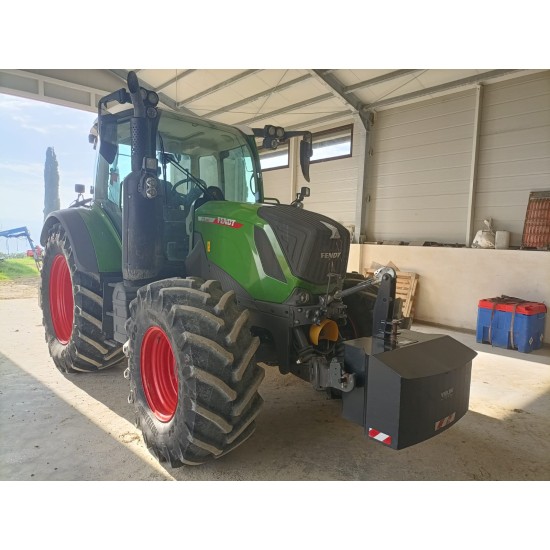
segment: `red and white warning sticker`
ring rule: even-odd
[[[456,414],[454,411],[452,414],[436,422],[435,423],[435,431],[436,431],[448,425],[454,421],[455,419]]]
[[[392,437],[379,431],[372,428],[369,428],[368,435],[372,438],[385,444],[390,445],[392,441]]]

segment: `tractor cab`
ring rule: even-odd
[[[225,200],[241,203],[255,203],[263,200],[259,164],[252,131],[248,135],[238,129],[226,126],[220,127],[214,123],[159,110],[155,143],[156,173],[164,223],[163,248],[167,261],[183,261],[192,247],[193,211],[209,200]],[[132,140],[131,119],[133,114],[132,110],[102,116],[101,121],[101,146],[97,165],[95,185],[95,202],[99,202],[120,231],[122,227],[123,194],[122,189],[123,180],[132,172]]]

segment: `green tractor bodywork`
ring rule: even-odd
[[[258,216],[258,210],[265,205],[259,204],[250,205],[219,202],[208,202],[196,211],[195,232],[201,235],[206,249],[208,261],[218,266],[222,266],[226,273],[243,287],[252,299],[282,304],[298,289],[303,289],[313,294],[322,294],[326,292],[326,285],[316,285],[300,279],[293,274],[286,260],[285,256],[269,223]],[[264,233],[273,250],[274,258],[280,269],[279,278],[267,273],[255,237],[260,230]]]
[[[55,364],[62,370],[98,370],[119,359],[125,343],[130,365],[130,401],[136,402],[136,414],[147,445],[156,456],[175,465],[200,463],[221,456],[249,437],[262,400],[256,392],[263,375],[257,361],[277,365],[282,373],[292,373],[331,395],[342,396],[344,417],[362,425],[369,436],[396,449],[423,441],[447,428],[467,412],[472,351],[446,337],[425,337],[407,330],[400,343],[397,332],[402,304],[395,297],[396,274],[389,268],[380,271],[375,281],[346,273],[351,236],[344,226],[329,218],[303,209],[304,190],[291,205],[268,204],[265,199],[256,138],[261,137],[265,148],[277,148],[277,143],[300,135],[300,161],[305,179],[309,182],[309,158],[312,152],[311,134],[269,126],[259,129],[238,128],[179,113],[159,111],[157,94],[139,87],[135,73],[128,74],[128,91],[121,89],[100,100],[98,120],[90,134],[90,143],[100,143],[93,200],[76,201],[72,207],[49,214],[40,239],[46,250],[41,296],[47,338]],[[111,103],[132,103],[134,108],[113,113],[105,108]]]
[[[103,274],[110,273],[121,273],[121,253],[122,243],[120,234],[99,203],[95,203],[89,208],[78,208],[56,211],[49,215],[43,227],[41,240],[44,244],[50,228],[56,223],[60,222],[69,230],[68,234],[75,251],[76,262],[86,270]]]

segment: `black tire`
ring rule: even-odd
[[[377,295],[378,290],[378,286],[372,286],[365,290],[361,290],[356,293],[344,298],[343,301],[347,307],[346,312],[348,318],[347,324],[340,329],[342,337],[346,340],[372,336],[373,310]],[[357,273],[347,273],[344,282],[344,289],[354,286],[366,278]]]
[[[77,269],[74,260],[73,252],[64,228],[58,223],[51,228],[45,247],[41,274],[40,303],[42,309],[46,340],[50,354],[57,368],[64,373],[96,371],[119,363],[124,357],[121,345],[107,338],[102,331],[102,319],[103,299],[99,275],[94,273],[86,273]]]
[[[237,306],[234,291],[224,292],[219,282],[192,278],[174,278],[155,282],[141,288],[130,306],[131,316],[127,323],[129,343],[130,400],[134,402],[137,425],[150,452],[161,462],[168,462],[171,467],[200,464],[221,457],[248,439],[255,430],[255,420],[264,401],[257,391],[265,373],[256,363],[255,354],[260,340],[250,334],[248,311]]]

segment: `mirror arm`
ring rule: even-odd
[[[124,87],[108,95],[101,98],[98,104],[98,112],[100,112],[102,106],[106,106],[109,102],[113,101],[117,101],[119,104],[123,104],[131,102],[130,96]]]
[[[311,142],[312,140],[312,136],[311,132],[307,131],[285,131],[285,139],[299,136],[303,136],[305,141],[307,141]]]
[[[310,159],[313,153],[312,133],[308,131],[286,131],[281,127],[267,125],[263,128],[251,128],[255,137],[263,138],[263,147],[266,149],[276,150],[281,141],[286,141],[291,138],[301,136],[300,147],[300,164],[304,178],[308,183],[310,179],[309,173]]]

